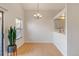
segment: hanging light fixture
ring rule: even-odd
[[[37,7],[36,12],[33,16],[38,19],[41,18],[42,18],[42,16],[39,12],[39,3],[37,3]]]

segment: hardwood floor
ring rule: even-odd
[[[18,48],[17,52],[18,56],[62,56],[62,54],[60,52],[53,44],[49,43],[25,43],[24,45],[19,48]]]

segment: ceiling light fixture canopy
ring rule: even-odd
[[[37,7],[36,12],[33,16],[37,18],[37,19],[42,18],[42,16],[39,12],[39,3],[37,3]]]

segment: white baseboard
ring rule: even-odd
[[[63,55],[64,56],[65,56],[63,52],[56,43],[53,42],[53,43],[56,47]]]
[[[21,39],[20,39],[16,41],[17,47],[18,48],[22,46],[25,42],[24,41],[22,37]]]
[[[52,43],[52,41],[25,41],[25,43]]]

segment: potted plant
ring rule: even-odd
[[[8,37],[9,41],[8,50],[9,53],[13,52],[16,48],[16,31],[15,27],[12,27],[12,25],[8,31]]]

